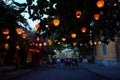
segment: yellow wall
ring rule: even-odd
[[[97,45],[96,47],[97,51],[96,49],[97,53],[95,57],[95,60],[103,60],[112,61],[116,61],[116,56],[115,43],[117,42],[111,42],[107,45],[106,46],[107,51],[106,49],[107,53],[106,55],[103,54],[102,45],[101,43],[101,45]]]

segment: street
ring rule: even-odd
[[[78,68],[80,69],[74,69],[76,68],[69,70],[63,70],[55,68],[51,68],[44,71],[39,70],[37,71],[32,72],[25,75],[17,78],[13,80],[108,80],[104,78],[88,71],[80,67]]]

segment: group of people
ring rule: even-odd
[[[50,58],[48,61],[48,65],[56,68],[63,69],[67,69],[78,68],[80,60],[77,58]]]

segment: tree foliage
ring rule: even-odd
[[[111,39],[113,42],[116,35],[120,30],[120,19],[119,21],[120,15],[120,1],[118,0],[105,0],[105,4],[103,8],[99,8],[96,6],[96,2],[99,0],[90,0],[92,1],[84,0],[85,1],[81,0],[37,0],[37,5],[33,4],[34,0],[25,0],[28,2],[24,4],[24,6],[28,5],[28,12],[30,16],[29,18],[33,19],[34,20],[40,20],[40,27],[39,32],[44,31],[46,32],[41,36],[47,37],[45,36],[47,35],[51,36],[54,33],[59,30],[60,33],[59,37],[67,36],[68,38],[68,42],[70,42],[70,37],[68,37],[69,36],[74,32],[75,33],[79,36],[76,38],[82,40],[80,41],[84,41],[88,42],[92,39],[95,39],[99,32],[102,32],[103,39],[102,41],[107,44],[108,44]],[[52,21],[55,18],[59,18],[60,20],[60,24],[57,29],[53,24]],[[78,10],[82,11],[82,15],[80,19],[76,19],[75,14],[75,12]],[[95,21],[93,16],[94,16],[95,13],[99,13],[100,15],[100,19],[97,21]],[[83,35],[80,29],[84,26],[87,28],[87,32],[84,34]],[[92,37],[91,39],[89,35],[91,30],[92,30]],[[48,17],[44,17],[44,15],[48,15]],[[90,22],[92,22],[95,23],[91,26],[92,23]],[[22,5],[21,3],[20,7]],[[83,36],[84,35],[86,36]]]

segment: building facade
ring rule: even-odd
[[[100,45],[96,45],[96,49],[95,62],[106,66],[120,66],[120,38],[117,38],[116,41],[112,42],[111,42],[107,45],[103,43]]]

